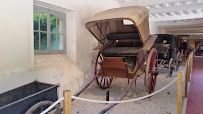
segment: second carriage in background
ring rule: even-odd
[[[153,47],[157,49],[158,53],[158,56],[159,60],[158,58],[159,67],[163,66],[164,67],[168,69],[168,76],[171,77],[172,75],[173,69],[178,70],[180,63],[180,52],[178,52],[179,44],[179,37],[175,36],[177,35],[165,34],[158,34],[158,36],[154,44],[153,43]]]

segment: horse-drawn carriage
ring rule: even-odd
[[[134,7],[129,7],[117,8],[104,11],[93,16],[90,21],[86,23],[86,27],[98,41],[99,45],[93,49],[97,51],[97,56],[95,64],[95,75],[91,81],[79,92],[74,96],[78,96],[81,92],[82,93],[95,79],[98,85],[98,86],[104,89],[108,88],[111,84],[113,80],[113,77],[127,78],[129,84],[126,90],[118,100],[122,100],[138,77],[145,73],[144,81],[146,85],[146,89],[149,94],[155,91],[156,78],[158,74],[157,68],[158,64],[158,57],[156,49],[152,48],[152,46],[158,35],[150,35],[149,30],[149,22],[148,20],[149,16],[148,9],[142,7],[136,6],[132,6]],[[112,104],[106,109],[102,112],[105,112],[117,104]],[[130,78],[131,82],[129,83]]]
[[[158,62],[160,67],[161,65],[165,67],[166,68],[168,68],[168,76],[170,77],[172,74],[174,67],[177,71],[178,70],[180,63],[180,52],[178,52],[179,44],[179,37],[175,36],[176,35],[164,34],[158,34],[158,36],[153,46],[153,48],[156,48],[158,53],[158,59],[159,57]]]

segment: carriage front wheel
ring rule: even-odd
[[[154,47],[150,52],[147,60],[146,73],[146,89],[149,94],[153,93],[155,91],[156,79],[158,77],[156,77],[158,74],[158,68],[157,70],[158,66],[157,68],[158,64],[158,58],[157,51]]]
[[[95,75],[99,74],[96,79],[97,84],[100,88],[104,89],[109,88],[109,87],[111,84],[113,80],[114,79],[110,76],[104,76],[100,75],[100,71],[102,71],[101,64],[103,60],[103,58],[101,54],[99,53],[96,60],[95,69]]]

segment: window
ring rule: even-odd
[[[34,6],[34,12],[33,16],[34,26],[34,46],[35,54],[56,54],[65,53],[66,45],[65,46],[66,37],[66,33],[65,35],[66,29],[65,27],[66,23],[66,14],[64,13],[49,9],[38,6]]]
[[[130,20],[123,20],[123,25],[133,25],[133,22]]]

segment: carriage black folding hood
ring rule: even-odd
[[[145,43],[147,39],[148,39],[150,35],[149,30],[149,22],[148,17],[149,19],[149,13],[148,9],[143,7],[137,6],[132,6],[130,7],[126,7],[111,9],[98,13],[91,18],[90,19],[86,24],[86,28],[91,32],[100,43],[105,44],[108,42],[107,35],[108,34],[117,33],[138,33],[142,42]],[[129,20],[134,24],[132,25],[125,25],[123,24],[123,20]]]

